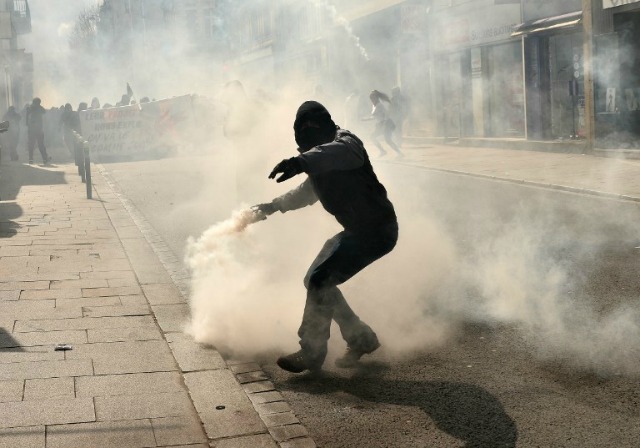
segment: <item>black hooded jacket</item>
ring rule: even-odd
[[[301,154],[297,158],[303,170],[309,177],[297,188],[273,200],[273,204],[282,212],[293,210],[312,204],[319,200],[325,209],[334,216],[347,231],[358,232],[376,231],[375,229],[397,221],[393,205],[388,199],[386,189],[377,179],[364,146],[359,138],[347,130],[338,129],[334,141],[317,146]]]

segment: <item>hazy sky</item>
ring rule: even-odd
[[[68,47],[67,40],[68,34],[80,12],[85,8],[100,3],[96,0],[29,0],[32,22],[32,33],[23,37],[22,42],[27,51],[32,52],[35,58],[48,58],[56,51],[66,51]]]
[[[53,78],[52,73],[58,73],[64,69],[61,65],[69,51],[68,40],[69,33],[81,11],[100,2],[96,0],[29,0],[32,23],[32,33],[20,37],[19,48],[24,48],[28,52],[33,53],[34,63],[34,95],[44,96],[43,100],[61,100],[52,94],[47,81]]]

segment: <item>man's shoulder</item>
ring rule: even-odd
[[[342,129],[338,129],[336,136],[336,141],[339,141],[343,143],[350,144],[354,143],[362,146],[362,142],[355,134],[348,130]]]

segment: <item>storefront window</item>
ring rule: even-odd
[[[564,34],[549,37],[549,60],[551,91],[551,132],[553,138],[569,138],[573,136],[584,136],[584,79],[582,37],[582,33]],[[572,81],[577,83],[577,95],[572,96],[570,86]]]
[[[640,135],[640,12],[621,14],[614,16],[614,23],[619,36],[620,90],[617,96],[616,111],[620,114],[619,121],[620,140],[630,144],[634,147],[640,146],[637,140]]]
[[[485,101],[488,109],[486,114],[489,118],[489,125],[488,134],[493,137],[520,137],[524,136],[525,123],[524,118],[524,95],[521,42],[511,43],[486,47],[487,70],[485,74],[488,88],[488,97]]]

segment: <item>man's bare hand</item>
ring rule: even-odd
[[[279,183],[289,179],[302,172],[302,167],[299,160],[295,157],[283,160],[274,167],[272,171],[269,175],[269,179],[274,179],[279,173],[283,173],[275,181]]]

